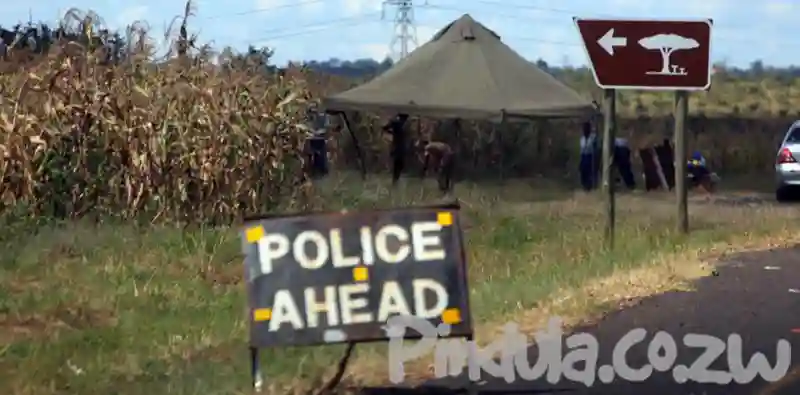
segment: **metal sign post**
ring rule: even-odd
[[[687,150],[685,133],[688,109],[688,91],[709,90],[711,83],[712,68],[711,57],[711,32],[713,23],[711,19],[693,20],[603,19],[585,19],[575,17],[574,21],[582,40],[597,85],[606,90],[663,90],[676,91],[675,126],[674,140],[676,145],[674,161],[675,169],[677,228],[684,233],[688,232],[688,209],[686,181]],[[614,224],[614,210],[608,209],[608,223]],[[613,116],[607,115],[606,123],[616,124]],[[613,193],[609,193],[609,206],[613,207]],[[604,153],[604,168],[611,165]],[[614,100],[607,95],[606,100]]]

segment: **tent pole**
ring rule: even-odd
[[[461,169],[460,167],[461,152],[463,152],[461,144],[462,140],[462,126],[460,122],[456,118],[455,129],[455,136],[456,138],[452,146],[456,148],[453,153],[453,165],[454,169],[451,178],[454,178],[456,174],[460,174]],[[455,181],[452,182],[455,183]]]
[[[506,164],[504,148],[504,136],[507,132],[508,128],[507,115],[504,109],[501,113],[501,122],[499,126],[499,132],[497,142],[499,146],[500,158],[500,176],[501,182],[505,182],[506,174],[505,168]]]
[[[356,150],[360,165],[362,174],[362,179],[366,179],[366,168],[362,151],[356,136],[353,131],[350,124],[349,120],[345,112],[340,112],[339,114],[343,122],[344,126],[348,131],[352,139],[352,141]]]

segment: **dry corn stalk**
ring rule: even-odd
[[[31,214],[76,217],[91,212],[131,219],[144,214],[184,221],[225,221],[292,203],[305,180],[302,162],[308,89],[302,79],[269,79],[262,74],[247,71],[223,70],[204,63],[167,62],[156,67],[144,57],[130,56],[126,64],[106,66],[92,49],[73,42],[61,44],[45,56],[0,77],[0,210],[27,207]],[[81,24],[89,32],[90,20]]]

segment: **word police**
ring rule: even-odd
[[[396,315],[411,315],[422,318],[432,318],[440,316],[450,303],[447,289],[438,281],[428,278],[412,278],[402,283],[388,278],[379,283],[366,281],[368,271],[380,269],[380,264],[396,265],[406,262],[411,263],[443,261],[447,256],[441,233],[442,225],[435,221],[418,221],[406,226],[388,224],[375,229],[368,226],[361,227],[356,234],[345,235],[353,238],[344,243],[342,230],[338,228],[323,231],[315,230],[303,230],[293,237],[278,233],[266,233],[257,243],[260,270],[263,275],[270,275],[276,265],[296,264],[303,269],[315,271],[320,269],[349,268],[353,271],[354,283],[329,285],[318,284],[299,290],[280,289],[275,290],[268,327],[269,332],[276,331],[287,325],[296,330],[344,325],[386,322],[389,317]],[[320,322],[322,317],[326,317],[324,325]],[[302,301],[294,300],[302,295]]]
[[[374,232],[370,227],[365,226],[360,228],[360,256],[345,256],[341,229],[337,228],[331,229],[326,236],[318,230],[306,230],[301,232],[292,240],[280,233],[268,233],[258,241],[258,246],[261,274],[268,274],[272,272],[274,262],[291,253],[295,262],[305,269],[314,270],[322,268],[328,263],[337,268],[353,267],[361,264],[369,266],[375,264],[376,258],[382,262],[393,264],[402,262],[411,256],[418,262],[443,260],[446,255],[443,248],[440,232],[443,226],[433,221],[411,223],[410,231],[396,224],[385,225]],[[309,254],[309,246],[313,246],[314,254]]]

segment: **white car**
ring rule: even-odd
[[[795,121],[790,127],[786,133],[777,154],[775,167],[776,177],[776,190],[775,194],[778,201],[784,201],[788,200],[793,196],[792,192],[800,186],[800,162],[797,161],[800,156],[800,121]]]

